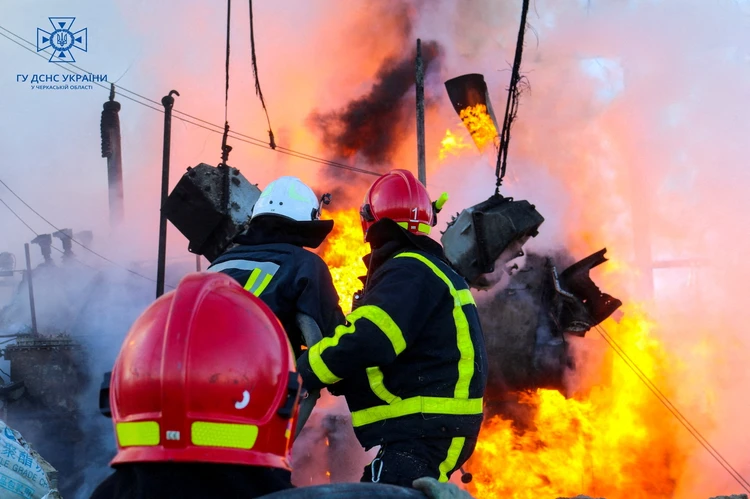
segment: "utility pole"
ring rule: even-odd
[[[100,125],[102,150],[102,157],[107,158],[107,164],[109,195],[109,204],[110,226],[115,228],[122,221],[124,210],[124,201],[122,167],[120,123],[118,114],[121,106],[115,99],[115,85],[111,84],[109,99],[103,106]]]
[[[170,156],[171,134],[171,119],[174,102],[173,94],[180,96],[176,90],[171,90],[168,95],[162,98],[162,104],[165,108],[164,129],[163,156],[161,193],[160,208],[160,217],[157,270],[157,282],[156,297],[159,298],[164,292],[166,253],[166,245],[167,219],[162,210],[168,197],[169,191],[169,170]]]
[[[35,337],[38,333],[35,310],[35,306],[34,297],[32,275],[30,256],[29,244],[25,242],[24,249],[25,247],[26,269],[26,277],[28,282],[29,298],[31,318],[32,329],[32,333]]]
[[[426,186],[425,129],[424,85],[424,68],[421,50],[421,39],[417,39],[416,58],[416,108],[417,130],[418,177],[419,181]]]

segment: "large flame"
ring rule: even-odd
[[[521,395],[519,402],[533,413],[531,424],[525,429],[514,428],[512,422],[496,416],[485,423],[475,452],[467,466],[475,476],[470,488],[479,499],[500,497],[518,499],[545,497],[572,497],[581,493],[609,499],[672,497],[680,464],[683,460],[674,439],[675,420],[621,358],[614,356],[608,382],[594,388],[588,393],[566,399],[558,391],[542,390]],[[646,376],[655,381],[662,393],[671,394],[660,375],[667,359],[662,346],[653,336],[655,326],[636,307],[626,306],[626,316],[619,325],[610,319],[604,323],[605,328]]]
[[[467,128],[479,150],[483,151],[488,145],[496,143],[499,138],[499,133],[487,109],[487,106],[483,104],[467,107],[461,110],[459,115],[463,123]]]
[[[338,211],[330,216],[335,221],[334,228],[327,240],[327,244],[322,252],[322,257],[329,267],[333,280],[334,285],[338,293],[342,310],[346,313],[350,311],[354,293],[362,288],[362,283],[358,276],[365,276],[366,268],[362,259],[369,251],[369,247],[363,240],[363,236],[359,214],[356,209]]]
[[[684,455],[674,437],[675,420],[621,358],[609,355],[599,371],[589,378],[598,380],[593,387],[579,388],[569,400],[557,391],[543,390],[521,394],[518,402],[533,415],[527,425],[519,429],[512,421],[496,416],[485,421],[474,455],[464,467],[475,476],[468,489],[478,498],[503,498],[572,497],[581,493],[609,499],[629,499],[671,497]],[[330,267],[343,311],[350,311],[352,294],[363,287],[358,277],[366,272],[362,259],[369,249],[363,239],[357,210],[341,210],[330,215],[337,223],[321,255]],[[609,318],[602,326],[626,352],[642,373],[657,384],[662,392],[669,396],[670,391],[664,375],[667,358],[663,345],[653,337],[656,327],[638,307],[626,304],[624,318],[618,323]],[[597,330],[591,330],[582,343],[604,345]]]

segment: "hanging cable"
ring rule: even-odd
[[[290,156],[320,164],[367,175],[380,176],[381,174],[377,172],[344,164],[287,148],[277,146],[275,151]],[[190,125],[218,134],[223,134],[224,127],[179,110],[173,109],[174,117]],[[160,113],[165,112],[161,107],[161,103],[119,85],[120,97]],[[38,53],[35,49],[35,44],[0,26],[1,30],[24,42],[26,46],[3,33],[0,34],[4,38],[33,54],[46,60],[47,58],[43,55],[44,51]],[[267,149],[271,149],[266,141],[241,133],[230,131],[228,137],[248,144]],[[81,74],[91,75],[92,73],[73,63],[53,63],[72,74]],[[109,91],[111,86],[95,81],[91,83]],[[81,73],[75,72],[71,67],[79,70]]]
[[[230,56],[231,15],[231,0],[227,0],[227,15],[226,38],[225,78],[225,123],[223,132],[221,161],[219,168],[222,172],[222,208],[225,213],[229,213],[230,187],[229,167],[227,163],[229,154],[233,147],[227,145],[227,140],[229,132],[228,115],[228,103]]]
[[[226,166],[229,153],[232,147],[227,145],[227,139],[229,131],[228,116],[228,102],[229,80],[230,54],[230,43],[231,21],[231,0],[227,0],[227,15],[226,38],[225,78],[225,122],[222,141],[222,155],[221,153],[222,162],[220,166]]]
[[[258,75],[256,54],[255,50],[254,33],[253,13],[252,0],[249,0],[250,39],[251,45],[251,57],[256,94],[260,99],[264,112],[267,119],[269,139],[269,147],[275,150],[276,146],[268,112],[265,103],[260,84]]]
[[[231,0],[227,0],[227,16],[226,39],[226,48],[225,71],[225,122],[229,121],[228,120],[228,102],[229,80],[230,52],[230,34],[231,12]]]
[[[600,325],[594,326],[601,336],[635,374],[667,409],[688,431],[698,442],[740,485],[745,491],[750,492],[750,482],[741,475],[708,441],[672,403],[668,398],[648,377],[616,341]]]
[[[521,79],[520,72],[520,68],[523,52],[523,48],[529,5],[529,0],[523,0],[520,26],[517,40],[514,60],[508,92],[505,114],[502,127],[495,174],[497,179],[496,184],[495,195],[499,195],[499,189],[505,176],[510,135],[510,130],[517,113],[520,90],[518,84]]]
[[[639,379],[665,407],[687,430],[698,442],[740,485],[745,491],[750,492],[750,482],[741,475],[722,455],[718,450],[714,448],[700,432],[682,413],[642,370],[636,363],[617,342],[601,325],[597,324],[594,327],[604,340],[633,372]],[[570,311],[570,305],[566,303],[564,307]],[[589,319],[593,324],[593,320],[589,314]]]

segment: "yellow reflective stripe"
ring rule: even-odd
[[[461,306],[472,305],[476,306],[475,301],[470,289],[457,290],[458,300]]]
[[[244,286],[244,289],[248,291],[252,288],[261,272],[261,269],[257,268],[255,268],[251,273],[246,282]]]
[[[383,405],[352,412],[352,427],[359,427],[385,420],[415,414],[466,415],[478,415],[483,413],[483,398],[464,399],[437,397],[426,397],[419,396],[396,401],[388,405]]]
[[[379,307],[371,305],[366,305],[358,308],[346,318],[352,322],[349,318],[356,317],[355,319],[364,318],[370,321],[387,336],[397,356],[401,354],[406,349],[406,343],[401,329],[385,311]]]
[[[342,379],[332,373],[321,357],[323,352],[328,348],[337,346],[343,335],[355,332],[355,322],[361,318],[369,320],[383,332],[389,340],[397,356],[406,348],[406,343],[400,328],[386,312],[379,307],[371,305],[365,305],[358,308],[346,317],[351,325],[347,326],[340,325],[336,328],[333,336],[324,338],[309,349],[308,358],[311,368],[317,377],[325,384],[332,384]]]
[[[265,289],[268,285],[273,276],[273,274],[265,272],[260,268],[255,268],[250,274],[243,288],[256,296],[260,296],[260,295]],[[256,289],[253,289],[261,274],[265,274]]]
[[[266,274],[261,283],[258,287],[253,293],[255,296],[260,296],[260,295],[267,286],[272,278],[273,276],[270,274]]]
[[[454,437],[451,441],[446,459],[439,465],[439,482],[448,482],[449,478],[448,473],[452,471],[456,466],[465,442],[465,437]]]
[[[446,274],[427,258],[419,254],[411,252],[405,252],[395,256],[396,258],[403,257],[415,258],[427,266],[447,285],[454,300],[453,316],[457,332],[457,346],[460,353],[460,358],[458,364],[458,379],[454,391],[454,397],[461,399],[468,399],[470,383],[474,373],[474,347],[472,342],[467,318],[462,308],[467,299],[466,293],[459,293]]]
[[[160,427],[158,422],[154,421],[141,421],[137,422],[121,422],[116,424],[116,432],[118,441],[121,447],[138,446],[157,446],[160,442]]]
[[[402,400],[401,398],[391,393],[384,385],[384,375],[379,367],[371,367],[366,369],[368,379],[370,387],[374,394],[380,398],[380,399],[389,404]]]
[[[197,421],[192,423],[191,428],[191,441],[196,446],[246,449],[251,449],[255,444],[258,434],[258,426],[254,425],[241,424],[218,423]]]
[[[327,385],[334,384],[342,379],[332,373],[321,357],[321,346],[319,342],[308,349],[308,359],[310,367],[317,378],[323,383]],[[353,332],[353,327],[351,331],[346,331],[342,334]],[[339,333],[338,328],[343,326],[338,326],[336,332]]]
[[[417,230],[422,233],[427,234],[429,234],[431,230],[431,226],[427,224],[422,223],[418,223]],[[398,225],[407,230],[409,230],[409,222],[397,222]]]

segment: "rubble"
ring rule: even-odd
[[[63,495],[69,495],[80,486],[79,465],[82,461],[82,447],[85,435],[80,423],[81,412],[78,405],[78,397],[88,381],[84,366],[86,361],[82,347],[67,334],[52,335],[17,335],[15,344],[6,346],[2,356],[10,362],[10,387],[19,387],[0,395],[3,399],[6,422],[22,434],[47,461],[52,463],[57,473],[50,481],[60,476],[59,489]]]

